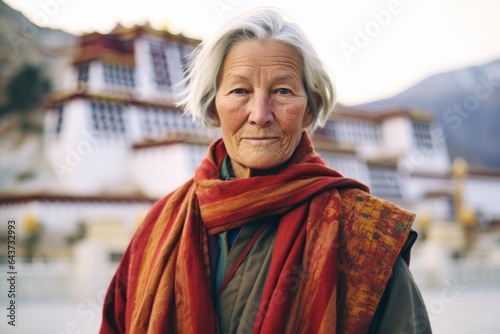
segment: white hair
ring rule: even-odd
[[[335,104],[335,90],[333,82],[324,64],[318,56],[309,40],[297,24],[284,19],[285,15],[274,9],[268,8],[254,9],[233,18],[226,23],[213,35],[202,42],[190,56],[186,75],[181,84],[185,86],[178,106],[195,119],[200,118],[205,126],[215,126],[215,121],[210,111],[214,104],[219,76],[225,57],[233,46],[240,41],[251,40],[265,41],[269,40],[278,41],[293,48],[301,56],[303,63],[303,78],[309,106],[313,114],[313,121],[309,128],[312,132],[318,127],[324,126]]]

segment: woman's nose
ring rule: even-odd
[[[264,127],[272,123],[274,119],[274,110],[273,110],[271,97],[267,94],[255,94],[252,96],[252,100],[250,104],[250,112],[248,120],[251,123],[259,126]]]

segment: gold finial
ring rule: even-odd
[[[32,234],[37,233],[40,227],[40,225],[38,221],[34,215],[32,214],[28,214],[25,219],[24,222],[24,227],[25,231],[29,234]]]
[[[455,178],[465,178],[468,172],[468,165],[467,161],[463,158],[462,157],[458,157],[456,158],[455,158],[452,164],[452,173]]]
[[[162,30],[165,31],[169,31],[169,23],[170,22],[166,21],[163,23]]]

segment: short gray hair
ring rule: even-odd
[[[334,84],[324,64],[315,51],[311,43],[298,25],[284,19],[285,15],[272,8],[261,8],[252,10],[237,16],[227,22],[213,35],[202,42],[190,56],[186,75],[182,83],[184,87],[178,106],[195,119],[200,117],[205,126],[215,126],[215,121],[210,112],[215,100],[219,75],[225,58],[232,46],[241,41],[255,39],[261,41],[271,40],[278,41],[294,48],[301,57],[303,62],[303,77],[309,105],[313,113],[313,121],[309,128],[312,132],[318,127],[324,126],[334,106],[336,97]]]

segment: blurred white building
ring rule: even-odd
[[[118,26],[108,34],[93,33],[82,36],[71,66],[67,71],[61,90],[54,94],[46,114],[43,147],[46,159],[39,166],[42,177],[31,183],[14,183],[0,192],[0,220],[16,219],[20,241],[26,240],[34,233],[33,222],[42,231],[35,256],[47,258],[78,258],[85,249],[111,261],[119,259],[136,228],[154,202],[188,180],[206,153],[208,145],[219,135],[217,131],[205,129],[184,115],[175,106],[188,55],[200,41],[143,26],[128,28]],[[369,186],[373,194],[392,201],[415,212],[432,216],[433,220],[453,221],[453,202],[454,180],[451,174],[451,164],[442,130],[430,113],[403,108],[381,112],[353,109],[339,105],[324,128],[317,131],[313,138],[316,148],[327,164],[346,176],[358,179]],[[479,211],[485,224],[500,220],[500,210],[495,197],[500,191],[500,171],[471,168],[466,183],[465,201],[471,207]],[[81,259],[78,266],[80,275],[93,265]]]

